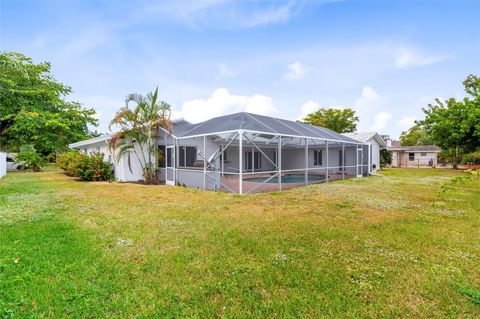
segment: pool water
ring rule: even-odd
[[[304,183],[305,181],[305,175],[303,174],[301,175],[286,175],[281,177],[281,182],[284,183]],[[320,175],[308,175],[308,181],[311,182],[322,181],[324,180],[324,176]],[[265,181],[269,177],[262,177],[258,178],[244,178],[243,181],[250,182],[255,182],[260,183]],[[270,179],[267,183],[278,183],[278,177],[273,177],[275,178]]]

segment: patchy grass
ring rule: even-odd
[[[176,187],[130,184],[77,182],[55,171],[10,174],[0,181],[0,317],[244,317],[331,317],[354,318],[376,317],[471,318],[480,316],[479,298],[480,284],[480,181],[456,185],[443,195],[437,195],[439,186],[462,173],[449,170],[398,169],[384,171],[383,176],[334,182],[269,194],[241,196]]]

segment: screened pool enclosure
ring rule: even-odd
[[[340,134],[324,128],[250,113],[237,113],[216,118],[197,124],[191,124],[185,121],[175,122],[172,134],[162,131],[158,137],[158,145],[164,156],[159,162],[158,168],[160,177],[167,185],[179,185],[204,189],[244,194],[260,192],[283,190],[295,187],[347,178],[367,176],[371,170],[371,152],[368,144],[364,144]]]

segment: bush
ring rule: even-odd
[[[63,153],[58,156],[57,155],[57,159],[56,163],[59,168],[63,170],[66,174],[66,175],[74,177],[77,176],[77,172],[78,164],[86,155],[82,154],[77,151],[68,151],[70,152]]]
[[[96,152],[87,156],[76,151],[70,151],[57,156],[57,166],[63,170],[68,176],[77,177],[85,181],[109,181],[113,179],[113,167],[111,163],[104,161],[104,154]]]
[[[25,163],[22,165],[25,169],[29,169],[34,171],[37,172],[41,171],[41,167],[45,166],[46,165],[46,161],[42,154],[38,153],[34,147],[30,145],[26,145],[28,146],[22,146],[18,155],[17,156],[16,161],[22,161]]]
[[[383,168],[388,165],[391,165],[392,163],[392,152],[386,149],[381,149],[380,152],[380,167]]]
[[[104,153],[95,152],[90,154],[89,156],[82,156],[77,164],[76,175],[81,179],[85,181],[111,181],[113,178],[113,167],[112,163],[104,161]]]
[[[480,165],[480,151],[475,151],[477,152],[468,153],[463,155],[461,163],[463,164],[467,164]]]

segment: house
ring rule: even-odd
[[[378,155],[369,155],[377,149],[371,145],[321,127],[250,113],[242,112],[218,117],[196,124],[181,120],[173,122],[173,131],[169,133],[161,127],[157,136],[157,145],[163,156],[158,161],[159,178],[168,185],[181,185],[197,188],[226,191],[240,194],[287,189],[292,187],[353,177],[367,176],[371,171]],[[120,181],[134,181],[142,179],[140,166],[135,157],[126,155],[114,162],[115,178]],[[112,157],[106,144],[112,135],[108,135],[70,144],[71,148],[87,153],[94,151],[104,152],[106,160]],[[130,161],[132,170],[127,166]]]
[[[367,144],[369,149],[369,163],[370,173],[380,169],[380,149],[387,149],[387,144],[380,135],[376,132],[364,132],[362,133],[344,133],[344,135],[351,138],[363,143]]]
[[[391,141],[387,141],[388,148],[392,153],[392,167],[412,168],[431,167],[436,167],[438,163],[437,158],[438,154],[442,150],[437,146],[433,145],[425,146],[401,146],[400,141]]]

